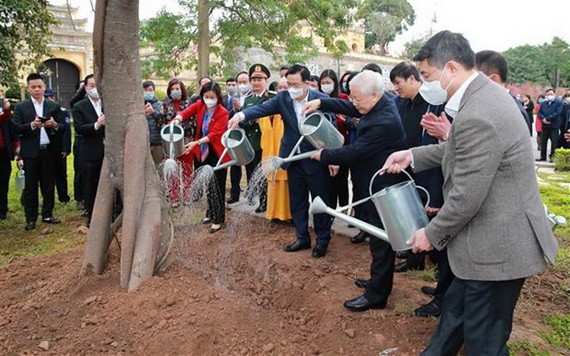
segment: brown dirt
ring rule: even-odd
[[[343,308],[342,302],[361,293],[353,284],[354,278],[367,276],[370,260],[367,244],[353,246],[345,236],[334,236],[329,253],[325,259],[312,259],[309,251],[290,254],[281,251],[281,246],[291,241],[292,227],[267,223],[261,219],[240,216],[241,228],[228,226],[224,233],[208,234],[206,225],[179,230],[174,262],[163,276],[155,277],[135,292],[127,293],[119,287],[119,251],[116,243],[112,244],[107,270],[100,276],[79,276],[83,250],[78,248],[47,257],[17,260],[0,267],[0,354],[24,354],[44,352],[41,345],[53,354],[179,354],[192,355],[225,354],[247,355],[268,354],[290,355],[329,354],[377,355],[390,348],[396,348],[395,355],[416,355],[425,345],[438,321],[413,317],[413,309],[430,300],[418,290],[425,282],[408,274],[397,274],[393,291],[387,309],[353,314]],[[528,340],[557,354],[565,352],[551,348],[537,335],[543,313],[568,312],[568,298],[555,291],[561,278],[559,272],[550,271],[527,282],[517,310],[512,340]]]

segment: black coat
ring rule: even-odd
[[[35,120],[36,112],[31,99],[27,99],[16,105],[14,111],[12,118],[14,132],[20,137],[20,157],[25,158],[37,158],[39,153],[40,139],[40,134],[41,130],[39,128],[31,129],[31,122]],[[43,109],[43,116],[47,118],[52,117],[59,125],[54,129],[50,128],[46,129],[50,142],[48,149],[52,151],[61,153],[61,145],[57,143],[61,138],[56,135],[62,135],[65,128],[64,119],[64,113],[58,103],[44,100]]]
[[[104,148],[105,126],[101,127],[97,130],[95,130],[95,124],[98,118],[97,113],[88,97],[74,104],[72,113],[73,117],[75,130],[82,138],[80,145],[80,161],[102,161],[104,156]]]
[[[329,111],[354,117],[361,117],[356,133],[355,140],[352,144],[331,150],[323,150],[321,154],[321,162],[330,165],[349,165],[353,174],[352,180],[356,191],[357,199],[369,196],[369,184],[374,175],[384,164],[389,155],[397,151],[406,149],[406,138],[397,108],[393,101],[383,95],[373,108],[364,116],[356,110],[350,101],[338,99],[321,99],[321,111]],[[373,193],[402,180],[401,175],[385,175],[374,178]],[[364,206],[369,216],[379,218],[372,202],[368,201]]]

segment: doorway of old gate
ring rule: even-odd
[[[46,88],[50,88],[53,92],[55,98],[62,106],[67,108],[70,100],[75,93],[78,86],[80,72],[78,67],[73,63],[61,58],[45,60],[40,67],[40,73],[44,76],[46,84]]]

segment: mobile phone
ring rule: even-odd
[[[42,121],[40,122],[44,123],[49,120],[48,118],[44,117],[37,117]]]

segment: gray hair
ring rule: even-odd
[[[375,93],[381,96],[384,92],[384,81],[382,75],[376,72],[365,70],[360,73],[350,80],[350,85],[351,89],[355,88],[355,87],[362,91],[363,94],[367,96]]]

